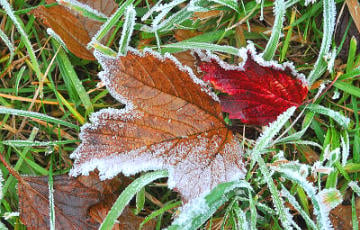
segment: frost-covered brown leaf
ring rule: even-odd
[[[68,49],[78,57],[89,60],[95,60],[93,54],[86,47],[92,38],[100,28],[103,23],[86,17],[61,5],[56,5],[50,7],[40,6],[31,12],[38,18],[42,19],[43,23],[54,31],[58,35],[59,35],[66,45]],[[80,0],[78,1],[94,9],[107,16],[110,16],[117,8],[117,4],[112,0]],[[57,2],[54,0],[46,0],[47,5],[48,4]]]
[[[240,143],[224,123],[220,105],[217,98],[192,72],[189,68],[185,68],[174,58],[170,56],[163,57],[151,52],[139,53],[135,50],[122,57],[115,58],[98,54],[98,59],[104,69],[99,75],[114,98],[126,105],[125,109],[119,110],[108,108],[91,115],[91,124],[84,125],[81,134],[82,143],[72,155],[75,160],[71,175],[85,174],[97,168],[102,178],[110,178],[121,172],[127,175],[149,170],[167,169],[169,173],[168,187],[177,189],[185,202],[210,190],[220,183],[243,178],[245,170],[242,160]]]

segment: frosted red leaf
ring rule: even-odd
[[[287,63],[281,65],[274,62],[267,62],[263,60],[261,56],[255,54],[254,47],[250,44],[246,49],[242,49],[240,53],[244,60],[241,66],[229,65],[219,60],[220,59],[213,55],[203,57],[206,60],[199,65],[200,69],[205,73],[204,80],[211,82],[216,89],[224,94],[219,95],[222,111],[229,113],[229,119],[239,119],[244,123],[258,125],[266,125],[275,120],[282,113],[292,106],[300,106],[306,97],[308,90],[307,84],[301,75],[296,72],[291,64]]]
[[[91,123],[83,126],[80,136],[82,143],[72,155],[75,160],[71,175],[85,174],[97,168],[100,172],[101,179],[110,178],[119,173],[134,174],[143,171],[165,169],[169,171],[168,186],[177,190],[185,201],[196,197],[210,190],[220,183],[242,178],[246,170],[243,164],[239,142],[232,132],[226,126],[223,119],[220,105],[216,96],[209,91],[201,80],[197,79],[190,68],[182,66],[175,58],[169,55],[164,57],[149,51],[142,53],[132,50],[126,56],[115,58],[98,54],[95,55],[104,69],[99,75],[113,97],[127,106],[123,109],[104,109],[92,115],[90,119]]]

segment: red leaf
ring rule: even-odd
[[[71,172],[72,175],[86,174],[90,171],[99,168],[101,178],[110,178],[121,172],[125,174],[134,174],[142,171],[164,169],[169,170],[169,187],[174,188],[179,191],[184,200],[188,200],[210,190],[220,183],[242,178],[245,171],[242,161],[240,145],[231,131],[226,126],[223,120],[221,109],[216,97],[203,87],[204,83],[193,75],[191,70],[180,65],[174,57],[164,58],[157,54],[147,52],[142,54],[133,51],[124,56],[117,59],[108,56],[96,55],[104,70],[99,75],[113,97],[127,106],[123,110],[105,109],[93,114],[90,119],[92,123],[84,126],[80,136],[83,142],[72,155],[75,160],[74,167]]]
[[[223,93],[219,96],[221,103],[222,111],[229,113],[229,119],[239,119],[243,122],[248,124],[265,125],[275,120],[282,113],[292,106],[298,107],[306,97],[308,90],[307,84],[301,79],[302,75],[298,74],[289,63],[281,65],[274,62],[265,62],[260,56],[255,54],[253,46],[251,45],[246,49],[241,50],[244,61],[243,66],[232,66],[224,63],[215,56],[202,57],[207,61],[200,63],[200,69],[205,72],[204,80],[209,81],[213,84],[216,89]]]

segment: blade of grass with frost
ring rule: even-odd
[[[125,19],[123,26],[123,28],[121,38],[119,44],[119,53],[118,55],[122,56],[126,55],[128,47],[134,28],[135,22],[136,12],[133,5],[131,4],[126,8]]]
[[[76,125],[69,122],[64,121],[47,115],[35,112],[26,111],[22,110],[15,109],[4,107],[0,107],[0,114],[7,114],[20,116],[38,119],[40,120],[66,126],[66,127],[73,128],[77,130],[79,130],[79,126]]]
[[[164,48],[177,48],[182,50],[195,49],[202,49],[212,51],[217,51],[235,55],[238,55],[239,53],[239,49],[229,46],[224,46],[215,44],[199,42],[177,42],[179,43],[174,43],[161,46]]]
[[[94,9],[88,5],[75,0],[57,0],[58,3],[76,12],[81,15],[86,17],[97,21],[104,22],[106,21],[108,17],[104,14],[95,9]]]
[[[15,14],[7,0],[0,0],[0,5],[3,7],[7,14],[13,22],[15,26],[19,32],[21,36],[21,40],[24,44],[28,52],[29,57],[32,64],[32,66],[39,80],[41,79],[42,75],[39,64],[31,43],[28,36],[23,28],[23,26],[24,26],[22,22]]]
[[[348,157],[350,153],[350,142],[348,132],[345,130],[343,135],[341,137],[341,141],[342,157],[342,163],[341,161],[343,168],[346,165]]]
[[[249,198],[250,214],[250,229],[252,230],[256,230],[257,217],[257,213],[255,204],[257,203],[255,199],[252,196],[250,190],[249,193]]]
[[[209,1],[217,3],[219,4],[230,8],[234,10],[239,13],[240,12],[237,0],[211,0]]]
[[[313,112],[328,116],[338,123],[340,125],[344,127],[345,128],[347,128],[350,122],[350,119],[344,116],[338,112],[320,105],[316,104],[309,104],[307,108],[311,111],[313,111]]]
[[[50,28],[47,28],[47,31],[48,35],[55,39],[63,48],[66,52],[67,53],[69,53],[69,51],[65,43],[61,38],[55,31]]]
[[[34,147],[45,146],[64,145],[68,144],[77,143],[81,141],[79,140],[73,140],[55,141],[49,141],[45,142],[26,140],[4,140],[6,141],[1,141],[0,143],[4,145],[9,145],[17,147],[27,147],[29,146]]]
[[[99,30],[94,36],[91,40],[89,44],[88,43],[88,48],[91,47],[91,44],[97,41],[101,41],[105,36],[111,29],[114,26],[118,23],[121,17],[124,13],[127,7],[133,3],[135,1],[133,0],[129,0],[125,1],[107,21],[103,24]]]
[[[77,94],[86,110],[86,114],[90,114],[94,109],[89,96],[86,91],[82,83],[78,77],[76,71],[75,71],[71,62],[64,51],[64,50],[60,49],[56,58],[60,71],[61,74],[65,81],[70,83],[73,86],[69,89],[74,88],[73,92]],[[51,43],[55,50],[59,49],[60,45],[57,41],[51,39]]]
[[[354,181],[352,181],[348,184],[357,195],[360,196],[360,188],[356,182]]]
[[[156,7],[153,11],[160,12],[154,19],[152,22],[152,26],[155,28],[157,28],[160,22],[173,8],[182,3],[186,1],[187,0],[176,0],[169,3],[162,5],[158,5],[154,7]]]
[[[281,183],[282,190],[281,191],[281,195],[286,198],[293,207],[298,211],[305,221],[310,228],[311,226],[311,229],[317,229],[316,225],[306,212],[305,212],[297,201],[296,198],[292,195],[290,193]]]
[[[312,71],[310,73],[307,79],[309,83],[309,87],[325,72],[327,68],[327,64],[324,58],[327,54],[329,51],[332,42],[332,38],[335,26],[336,10],[336,6],[334,0],[323,0],[323,34],[322,38],[323,38],[319,54]]]
[[[327,207],[322,203],[317,195],[317,189],[309,182],[303,177],[301,176],[295,171],[287,169],[280,169],[279,172],[281,172],[283,177],[292,181],[299,184],[304,190],[313,203],[314,211],[317,221],[317,225],[318,229],[324,230],[331,229],[330,222],[331,224],[328,214]]]
[[[9,187],[14,180],[14,177],[12,176],[10,176],[6,181],[3,187],[3,192],[4,194],[8,191]],[[33,128],[29,136],[28,141],[33,141],[39,130],[38,128]],[[24,158],[19,158],[16,163],[14,167],[15,172],[16,171],[19,171],[24,161]],[[28,152],[29,152],[31,148],[29,147],[25,147],[22,152],[22,155],[26,156]]]
[[[205,195],[201,197],[192,200],[183,207],[179,215],[167,229],[170,230],[178,230],[197,229],[211,217],[221,205],[228,201],[231,196],[236,195],[232,192],[238,188],[244,188],[252,190],[251,185],[245,181],[233,181],[235,182],[230,182],[219,184],[215,188]]]
[[[55,209],[54,196],[53,181],[53,177],[52,173],[53,169],[53,162],[52,164],[54,157],[53,153],[51,156],[51,161],[49,171],[48,179],[49,193],[49,198],[48,196],[49,202],[49,208],[50,230],[55,230]]]
[[[158,27],[153,28],[154,31],[163,32],[165,32],[173,30],[177,25],[179,25],[190,18],[193,14],[193,12],[188,10],[188,7],[184,7],[184,8],[174,14],[164,21],[158,25]]]
[[[8,48],[10,53],[10,56],[8,61],[6,65],[5,66],[4,71],[6,70],[7,66],[11,63],[13,59],[15,54],[14,55],[15,49],[13,45],[5,33],[0,29],[0,37],[1,39],[5,44]]]
[[[104,220],[99,228],[99,230],[105,230],[112,229],[113,226],[118,218],[121,214],[124,209],[128,204],[136,193],[137,193],[145,186],[155,180],[166,177],[168,176],[168,172],[165,170],[161,170],[163,171],[157,171],[148,173],[140,177],[135,180],[128,186],[126,188],[120,195],[115,202]]]
[[[270,38],[268,41],[262,56],[264,60],[268,61],[272,59],[276,51],[277,46],[280,39],[284,18],[286,11],[286,6],[284,0],[276,0],[275,2],[274,11],[275,19]]]
[[[270,144],[273,138],[280,130],[288,120],[292,116],[296,109],[296,107],[292,107],[277,117],[277,120],[271,123],[265,130],[256,142],[255,147],[251,150],[250,154],[252,157],[253,161],[258,163],[261,172],[270,190],[277,213],[284,228],[288,229],[291,225],[286,216],[285,205],[284,207],[283,202],[280,197],[277,189],[275,185],[271,176],[270,171],[261,156],[261,154]]]
[[[233,207],[233,209],[236,215],[238,222],[238,229],[249,229],[249,224],[246,219],[246,216],[243,210],[240,209],[238,205],[237,205]]]
[[[15,95],[18,96],[19,90],[19,88],[20,82],[24,74],[24,72],[26,68],[25,66],[22,66],[16,76],[15,87]]]
[[[109,56],[116,57],[117,55],[117,53],[115,51],[108,47],[104,45],[103,45],[97,41],[96,40],[93,44],[92,42],[90,46],[93,48],[97,51],[104,54]]]

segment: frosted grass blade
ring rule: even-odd
[[[128,47],[134,28],[135,22],[136,12],[132,4],[126,8],[125,21],[123,25],[123,28],[121,38],[119,44],[119,54],[117,55],[123,56],[121,55],[126,55]]]
[[[344,116],[338,112],[320,105],[314,104],[309,104],[307,108],[312,111],[316,113],[317,113],[331,117],[334,120],[340,125],[344,127],[345,128],[347,128],[350,122],[350,119]]]
[[[127,7],[131,5],[134,1],[135,0],[128,0],[126,1],[125,1],[107,21],[103,24],[99,30],[92,39],[90,43],[88,44],[88,48],[91,47],[91,44],[97,41],[101,41],[105,36],[112,28],[114,26],[118,23],[121,17],[124,13]]]
[[[124,209],[131,200],[136,193],[137,193],[145,186],[151,182],[160,178],[163,178],[168,176],[168,172],[164,170],[161,171],[151,172],[144,175],[135,180],[128,186],[126,188],[117,199],[109,212],[103,222],[99,228],[99,230],[110,230],[115,223],[117,219],[121,214]]]
[[[271,60],[273,57],[276,51],[277,46],[280,39],[282,28],[283,26],[284,16],[286,12],[286,6],[284,0],[276,0],[275,2],[274,11],[275,19],[271,34],[271,36],[268,42],[262,55],[263,59],[267,61]]]
[[[323,0],[323,38],[318,58],[314,66],[307,79],[309,83],[309,87],[310,86],[325,72],[327,68],[327,64],[324,58],[328,53],[332,42],[332,38],[335,26],[336,10],[336,8],[334,0]]]
[[[48,122],[49,122],[66,126],[70,128],[75,128],[73,129],[79,130],[79,127],[76,125],[69,122],[64,121],[47,115],[35,112],[26,111],[22,110],[15,109],[3,107],[0,107],[0,114],[7,114],[20,116],[38,119],[41,120]]]
[[[202,49],[212,51],[217,51],[235,55],[238,55],[239,51],[239,49],[229,46],[225,46],[208,43],[198,42],[177,42],[179,43],[175,43],[164,45],[161,47],[168,48],[176,48],[184,50],[191,49]]]

